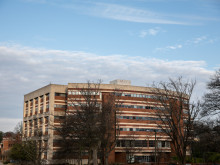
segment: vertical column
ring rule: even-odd
[[[32,109],[32,115],[35,115],[35,98],[33,98]]]
[[[45,135],[45,117],[43,115],[42,120],[42,134]]]
[[[54,88],[51,88],[50,92],[49,101],[49,110],[48,125],[49,128],[54,124],[54,113],[55,93]],[[53,134],[53,129],[49,129],[48,130],[48,136],[49,134],[48,138],[47,147],[48,148],[47,153],[47,158],[48,160],[52,160],[53,156],[53,137],[54,139]]]
[[[43,112],[46,112],[46,95],[43,95]]]
[[[26,124],[27,122],[27,138],[29,135],[29,121],[27,120]]]
[[[30,116],[30,101],[28,99],[28,116]]]

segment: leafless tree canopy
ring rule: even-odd
[[[199,103],[195,104],[190,102],[190,99],[193,92],[194,87],[196,83],[194,81],[188,82],[184,82],[181,77],[175,80],[169,78],[169,82],[162,82],[153,85],[152,93],[154,93],[157,100],[158,100],[157,105],[159,110],[155,110],[156,115],[160,118],[161,122],[157,123],[157,124],[161,131],[171,139],[171,146],[175,153],[178,159],[180,164],[185,164],[186,158],[186,153],[192,142],[193,134],[193,124],[197,117],[200,110]]]
[[[209,92],[205,94],[203,98],[204,100],[202,112],[202,116],[204,116],[220,114],[220,69],[219,69],[211,79],[209,83],[207,85],[208,90],[209,88]]]
[[[108,157],[111,151],[114,149],[117,137],[117,122],[116,113],[118,109],[116,105],[117,103],[116,96],[114,92],[110,93],[102,93],[102,99],[100,99],[100,82],[96,83],[91,83],[89,82],[81,89],[77,87],[78,92],[81,93],[77,97],[69,98],[69,102],[71,102],[71,104],[66,111],[61,123],[61,127],[54,127],[60,136],[62,140],[60,142],[60,151],[56,156],[66,159],[77,159],[79,164],[81,164],[81,160],[84,156],[88,158],[88,164],[94,163],[94,165],[98,164],[98,154],[102,164],[108,164]]]

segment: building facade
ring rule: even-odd
[[[120,113],[115,114],[118,120],[118,128],[120,131],[116,145],[109,157],[109,163],[138,163],[155,162],[155,158],[160,159],[160,162],[168,162],[172,152],[170,142],[171,141],[166,135],[162,133],[157,124],[160,120],[155,113],[159,108],[156,102],[155,95],[152,91],[152,88],[135,86],[130,85],[130,81],[121,80],[110,81],[110,84],[100,84],[99,89],[100,91],[97,100],[101,103],[105,95],[113,92],[117,89],[116,95],[120,96],[118,108],[120,109]],[[80,89],[86,88],[88,84],[84,83],[70,83],[67,85],[60,85],[50,84],[25,95],[24,97],[23,122],[23,140],[31,140],[38,139],[42,147],[46,147],[42,152],[42,159],[48,160],[48,163],[56,162],[54,155],[59,148],[56,143],[59,136],[53,128],[58,127],[60,119],[64,115],[65,110],[69,109],[72,103],[71,100],[80,96]],[[72,163],[76,164],[73,159]],[[84,160],[84,164],[86,164],[86,160]]]
[[[22,140],[18,138],[21,136],[15,134],[12,132],[8,132],[4,134],[2,141],[0,144],[0,152],[1,150],[0,156],[0,160],[4,161],[2,162],[8,161],[10,160],[9,155],[11,149],[15,143],[19,143],[19,140]]]

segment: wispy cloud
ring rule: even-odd
[[[206,36],[199,36],[201,37],[197,37],[190,40],[185,41],[182,43],[176,44],[172,46],[168,46],[157,48],[156,48],[154,52],[161,51],[166,52],[164,51],[174,50],[182,48],[186,46],[190,46],[202,44],[211,44],[215,42],[216,40],[217,39],[212,39]]]
[[[156,47],[155,52],[160,51],[164,51],[162,52],[167,51],[179,49],[183,47],[181,44],[179,44],[177,45],[168,46],[161,48],[157,48]]]
[[[141,9],[136,7],[116,4],[105,3],[101,3],[89,0],[87,1],[76,0],[74,1],[68,1],[52,0],[54,1],[46,0],[22,0],[25,2],[31,2],[45,4],[52,5],[63,8],[67,8],[75,11],[81,14],[115,20],[125,21],[132,22],[140,23],[163,24],[186,25],[201,25],[203,21],[219,21],[219,19],[218,18],[214,18],[204,17],[196,15],[189,15],[185,13],[181,14],[166,12],[167,13],[163,13],[153,10],[145,9]],[[155,1],[155,0],[151,2],[157,3],[159,2]]]
[[[141,23],[145,23],[164,24],[171,24],[186,25],[190,23],[184,21],[180,21],[173,19],[169,17],[164,16],[164,14],[159,13],[148,10],[144,10],[132,7],[125,6],[121,5],[114,4],[100,3],[96,3],[95,6],[91,7],[89,13],[86,13],[95,16],[112,19],[117,20],[133,22]]]
[[[147,35],[154,36],[158,34],[160,31],[161,33],[161,29],[158,27],[154,28],[152,28],[145,30],[140,31],[139,36],[139,37],[143,38],[147,36]]]
[[[210,37],[204,36],[198,36],[200,37],[196,37],[190,40],[186,41],[186,45],[197,45],[203,43],[210,43],[210,41],[214,41],[215,40],[208,38]]]
[[[200,37],[197,38],[193,41],[196,45],[197,44],[207,39],[207,37],[205,36]]]

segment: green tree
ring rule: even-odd
[[[25,147],[21,144],[14,144],[10,151],[9,157],[14,160],[16,160],[20,163],[27,160],[26,154],[24,148]]]
[[[1,130],[0,132],[0,144],[2,142],[3,136],[3,132]]]

